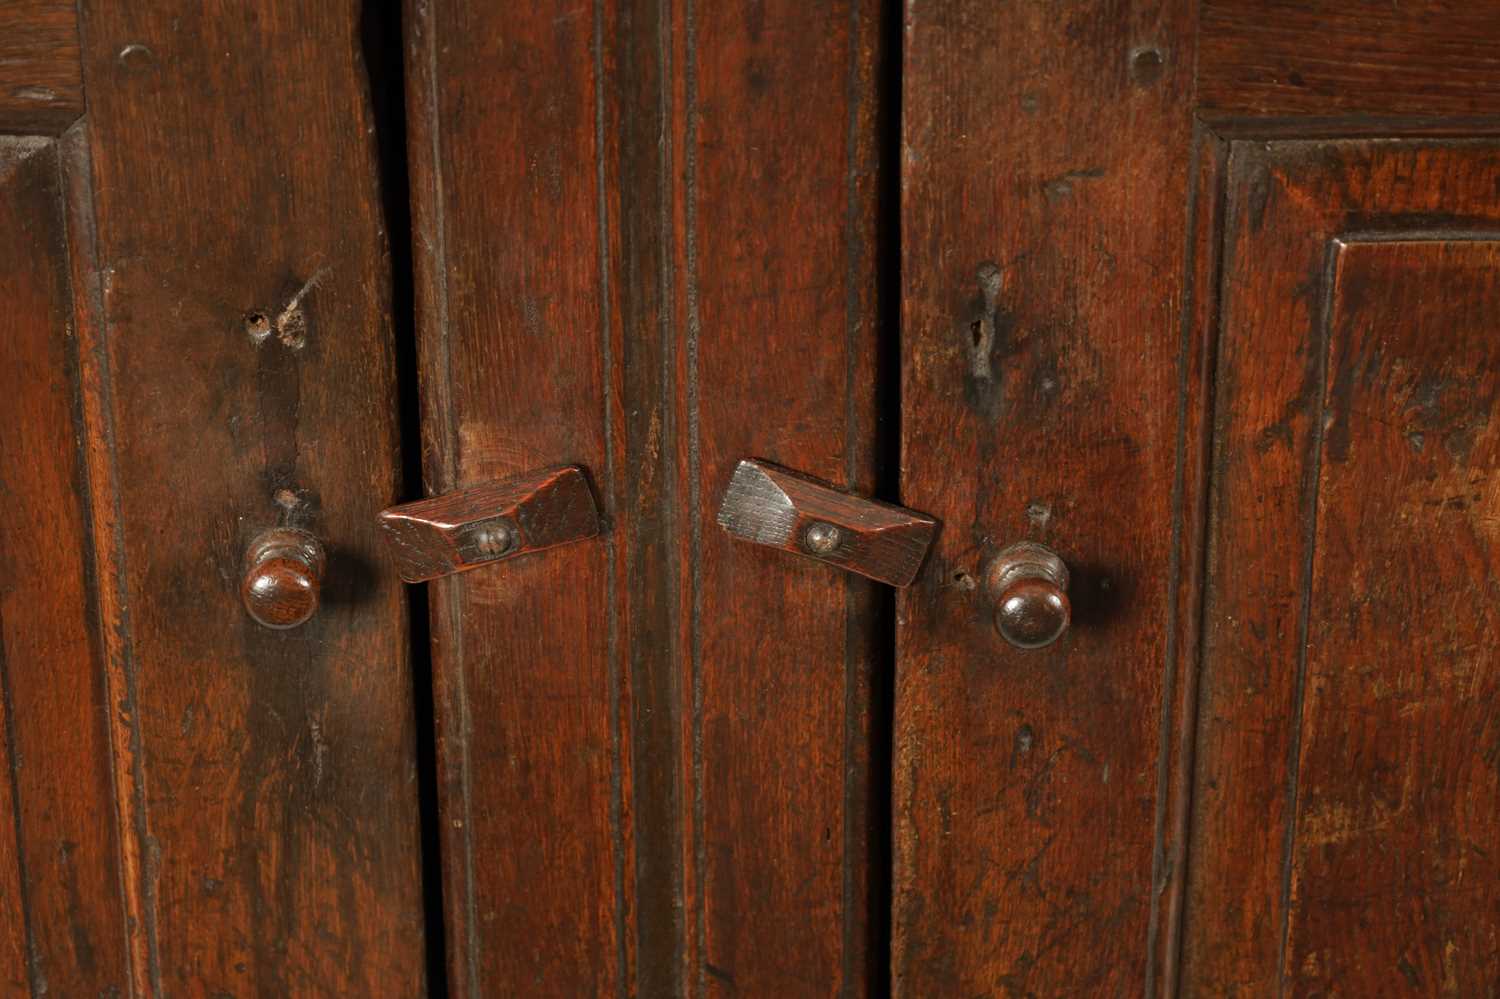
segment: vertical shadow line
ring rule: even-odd
[[[423,492],[427,494],[458,486],[458,417],[452,396],[454,382],[449,337],[449,291],[447,283],[446,194],[444,181],[438,32],[440,24],[434,0],[407,0],[402,30],[409,77],[407,125],[409,160],[422,186],[411,198],[415,292],[427,298],[413,310],[421,378],[418,410],[427,447],[422,449]],[[438,791],[438,837],[441,842],[454,835],[453,826],[443,824],[444,813],[457,812],[459,857],[443,856],[438,859],[444,921],[444,961],[448,982],[474,999],[481,995],[472,831],[469,744],[470,726],[461,617],[463,584],[461,575],[430,582],[427,595],[429,627],[444,646],[441,677],[437,675],[437,657],[433,655],[432,684],[434,707],[450,714],[439,726],[434,712],[433,731]],[[437,704],[438,683],[442,683],[442,704]],[[449,916],[462,927],[447,924]]]
[[[901,364],[902,233],[900,200],[903,21],[901,0],[879,0],[873,24],[862,25],[856,10],[851,31],[856,47],[865,31],[874,47],[873,107],[862,111],[857,105],[857,64],[851,68],[851,171],[859,119],[866,116],[874,134],[874,190],[865,207],[874,209],[872,246],[854,248],[866,257],[866,275],[873,273],[874,284],[863,298],[860,317],[874,324],[874,336],[859,344],[855,322],[850,322],[850,354],[873,345],[875,356],[869,373],[874,381],[869,415],[870,452],[868,466],[875,497],[893,503],[901,502],[900,457],[902,419]],[[870,590],[866,640],[869,650],[866,735],[867,771],[861,793],[869,795],[865,818],[867,895],[866,902],[865,955],[868,996],[890,995],[893,882],[893,752],[895,732],[895,674],[897,666],[896,590],[880,585]],[[851,214],[857,181],[850,177]],[[858,468],[851,454],[849,471],[852,482]],[[851,410],[850,430],[858,424]]]
[[[844,651],[842,835],[841,868],[841,996],[852,999],[861,957],[868,963],[873,941],[858,939],[861,925],[868,936],[871,913],[857,913],[860,877],[866,879],[865,893],[872,891],[873,869],[865,843],[870,836],[868,808],[857,805],[868,793],[869,763],[865,748],[874,735],[861,704],[861,682],[873,636],[863,634],[871,619],[862,611],[874,595],[872,588],[847,574],[843,581]],[[846,115],[844,244],[845,248],[845,348],[844,476],[846,488],[856,488],[862,479],[860,438],[864,429],[858,409],[861,338],[870,291],[863,287],[862,259],[867,249],[861,236],[860,165],[861,87],[860,0],[851,0],[848,23],[848,61],[845,84]]]
[[[1184,290],[1179,314],[1178,375],[1177,383],[1178,405],[1174,462],[1175,468],[1170,500],[1171,524],[1165,656],[1159,720],[1157,782],[1152,860],[1152,889],[1149,912],[1145,995],[1155,995],[1159,940],[1162,929],[1161,896],[1171,878],[1180,873],[1169,864],[1166,852],[1170,772],[1173,708],[1180,665],[1179,633],[1180,593],[1183,569],[1183,539],[1186,532],[1186,514],[1181,507],[1186,489],[1187,434],[1189,415],[1189,388],[1195,300],[1200,201],[1200,162],[1204,142],[1200,127],[1195,123],[1191,146],[1183,263]]]
[[[400,4],[386,0],[361,0],[360,42],[375,138],[376,163],[390,269],[391,332],[394,346],[399,489],[404,498],[423,496],[421,395],[414,286],[414,233],[408,164],[407,93],[402,57],[405,24]],[[442,890],[442,869],[429,594],[426,585],[404,586],[408,614],[407,646],[416,760],[421,889],[424,924],[424,964],[429,995],[442,996],[448,994]]]
[[[606,145],[603,0],[594,0],[591,47],[594,74],[597,261],[599,278],[602,421],[606,515],[611,526],[603,536],[606,558],[606,677],[609,707],[610,773],[609,823],[612,834],[614,893],[614,925],[618,971],[617,993],[623,998],[633,993],[633,983],[629,981],[626,906],[626,868],[622,770],[623,736],[621,728],[622,675],[620,663],[616,533],[613,515],[618,489],[615,455],[614,399],[613,382],[616,364],[613,347],[608,205],[605,160]]]
[[[1287,822],[1284,835],[1281,895],[1281,922],[1277,972],[1278,994],[1285,994],[1286,964],[1290,925],[1291,884],[1293,876],[1300,774],[1300,761],[1306,681],[1311,607],[1313,597],[1318,511],[1328,394],[1327,380],[1332,342],[1331,332],[1335,272],[1343,243],[1335,238],[1325,246],[1324,276],[1319,318],[1320,338],[1317,366],[1318,402],[1312,414],[1313,436],[1305,482],[1306,489],[1304,536],[1305,549],[1298,626],[1298,664],[1291,716],[1292,726],[1288,751]]]

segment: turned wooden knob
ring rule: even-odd
[[[291,528],[274,528],[262,532],[251,542],[246,555],[246,569],[241,588],[241,597],[246,610],[257,623],[272,629],[290,629],[305,623],[317,611],[320,585],[325,562],[323,547],[309,532]]]
[[[1062,635],[1070,623],[1071,607],[1067,594],[1068,570],[1062,559],[1044,545],[1022,541],[1002,551],[991,564],[987,574],[987,590],[997,603],[993,623],[1003,638],[1018,648],[1033,649],[1049,645]]]

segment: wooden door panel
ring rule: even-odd
[[[411,128],[426,486],[429,493],[447,492],[562,463],[581,463],[599,477],[606,466],[609,377],[603,327],[607,286],[601,273],[597,33],[601,30],[587,7],[537,3],[490,5],[437,2],[408,6]],[[523,994],[545,988],[560,994],[615,994],[623,988],[628,906],[624,888],[628,845],[621,835],[622,794],[629,780],[621,743],[622,673],[611,653],[615,624],[614,585],[601,540],[592,540],[433,582],[430,592],[449,987],[460,995]]]
[[[877,184],[883,165],[875,140],[882,99],[875,73],[886,15],[879,2],[779,0],[757,6],[706,1],[688,7],[685,149],[693,181],[684,191],[685,313],[688,334],[682,419],[689,432],[685,565],[692,566],[691,649],[681,677],[688,694],[697,963],[689,995],[860,995],[884,978],[882,929],[881,852],[871,849],[877,790],[871,774],[871,698],[887,661],[876,584],[835,569],[737,540],[717,524],[718,504],[741,458],[760,457],[868,494],[876,487],[877,366],[881,353],[876,234]]]
[[[1463,241],[1493,230],[1492,156],[1485,141],[1435,138],[1494,135],[1500,40],[1494,4],[1142,0],[1115,5],[914,5],[905,16],[902,173],[903,501],[945,521],[933,559],[900,604],[896,712],[893,972],[897,988],[918,995],[954,992],[1218,994],[1311,989],[1354,952],[1337,948],[1300,890],[1337,894],[1334,860],[1296,853],[1289,777],[1303,759],[1333,799],[1383,781],[1328,741],[1334,712],[1296,725],[1293,705],[1317,706],[1289,662],[1336,674],[1356,651],[1308,645],[1334,623],[1313,618],[1311,495],[1330,472],[1307,464],[1305,449],[1319,430],[1317,350],[1333,238],[1366,267],[1362,239]],[[999,548],[1022,539],[1052,545],[1072,567],[1072,631],[1046,650],[1021,653],[995,641],[983,573]],[[1457,769],[1421,804],[1439,825],[1461,829],[1488,792],[1478,771]],[[1488,300],[1453,271],[1406,267],[1449,299]],[[1409,900],[1452,873],[1453,860],[1401,870]],[[1422,697],[1462,715],[1469,694],[1432,680]],[[1386,486],[1380,458],[1341,474]],[[1357,974],[1399,960],[1373,944]],[[1488,359],[1473,352],[1445,363],[1481,370]],[[1332,578],[1363,571],[1352,562],[1326,564]],[[1477,601],[1479,583],[1445,569]],[[1412,852],[1395,824],[1387,848]],[[1412,529],[1441,545],[1444,525]],[[1376,504],[1348,516],[1379,519],[1387,509]],[[1368,304],[1341,303],[1342,314],[1365,316]],[[1453,973],[1486,973],[1452,956]]]
[[[1493,313],[1499,288],[1493,187],[1500,151],[1493,143],[1235,143],[1229,158],[1223,292],[1218,337],[1201,683],[1182,972],[1185,993],[1258,995],[1270,990],[1473,994],[1497,974],[1494,823],[1497,665],[1489,642],[1496,592],[1487,570],[1496,550],[1493,411],[1497,390]]]
[[[1146,956],[1158,895],[1159,762],[1169,681],[1167,627],[1173,568],[1172,498],[1180,427],[1175,398],[1182,352],[1183,252],[1189,178],[1192,12],[1188,3],[918,4],[906,16],[902,181],[902,502],[944,521],[924,575],[900,597],[895,749],[894,980],[900,995],[1139,994],[1152,974]],[[1046,650],[1017,651],[997,634],[981,579],[998,550],[1023,539],[1050,544],[1072,566],[1074,621],[1071,632]]]
[[[1389,242],[1352,241],[1337,247],[1330,302],[1324,417],[1303,685],[1285,970],[1288,989],[1374,994],[1390,987],[1393,966],[1411,993],[1481,994],[1500,980],[1500,860],[1493,849],[1500,827],[1500,585],[1492,570],[1500,545],[1500,440],[1494,407],[1500,394],[1500,242],[1401,239]]]
[[[870,876],[869,702],[879,656],[874,585],[731,539],[714,522],[720,496],[740,458],[762,457],[868,491],[874,488],[878,301],[874,292],[878,97],[874,78],[884,18],[877,3],[664,4],[647,1],[591,4],[408,4],[410,96],[427,490],[446,491],[563,461],[590,468],[606,519],[600,539],[436,582],[431,592],[450,976],[465,995],[535,992],[665,995],[857,993],[882,973]]]
[[[60,142],[39,138],[0,138],[0,343],[5,346],[0,375],[0,484],[6,512],[0,520],[0,692],[5,762],[0,821],[0,995],[96,995],[128,992],[129,970],[107,717],[112,711],[101,632],[89,474],[79,434],[79,338],[75,332],[66,184]]]
[[[8,515],[0,531],[0,669],[4,682],[7,825],[0,876],[7,918],[0,950],[6,994],[422,994],[423,936],[406,603],[394,573],[381,571],[374,516],[399,488],[389,272],[356,4],[294,12],[287,5],[161,4],[129,11],[112,4],[21,3],[0,14],[0,132],[39,130],[58,139],[1,139],[5,361],[0,376],[0,467]],[[331,554],[318,615],[294,632],[271,632],[248,619],[239,594],[245,548],[254,533],[283,521],[310,528]]]

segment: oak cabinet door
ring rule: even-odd
[[[1496,583],[1488,569],[1497,551],[1495,405],[1500,392],[1493,312],[1500,285],[1494,177],[1500,176],[1500,146],[1492,142],[1341,142],[1232,143],[1224,169],[1226,211],[1214,386],[1199,709],[1185,922],[1183,987],[1193,993],[1484,994],[1500,976],[1500,883],[1491,853],[1500,799],[1494,754],[1499,734]]]
[[[0,993],[8,995],[422,995],[425,989],[416,767],[405,595],[383,562],[374,515],[400,491],[390,273],[366,77],[359,58],[360,4],[32,2],[0,10],[0,146],[0,497],[0,709],[5,729],[0,755]],[[302,528],[319,538],[328,562],[318,612],[296,630],[270,630],[248,617],[240,599],[247,547],[264,528]]]
[[[902,500],[945,524],[927,570],[899,599],[894,744],[893,984],[898,995],[1486,995],[1499,974],[1500,900],[1489,844],[1496,836],[1496,557],[1494,301],[1500,6],[1184,0],[1157,4],[911,4],[904,22],[902,197]],[[1046,648],[1019,650],[997,633],[993,565],[1017,541],[1048,546],[1068,569],[1072,625]]]
[[[877,182],[885,169],[876,145],[875,71],[888,15],[877,2],[485,4],[428,0],[407,4],[409,107],[426,490],[442,495],[562,462],[588,468],[605,525],[597,539],[434,581],[430,593],[448,978],[454,995],[863,995],[883,975],[884,897],[870,890],[885,821],[871,816],[872,709],[884,672],[889,599],[873,582],[729,536],[715,521],[719,502],[740,459],[761,458],[868,493],[877,475]]]
[[[457,995],[822,996],[1487,994],[1500,976],[1498,584],[1500,5],[1496,0],[1082,0],[1076,3],[642,0],[259,4],[27,0],[0,12],[0,995]],[[562,508],[551,535],[480,509],[503,498],[507,511]]]

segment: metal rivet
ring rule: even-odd
[[[486,557],[497,557],[504,554],[514,546],[516,538],[515,532],[508,524],[501,522],[488,525],[475,532],[472,543],[476,551]]]
[[[828,555],[837,549],[842,540],[842,534],[839,528],[832,524],[825,522],[815,522],[805,530],[802,539],[804,547],[810,552],[820,555]]]

